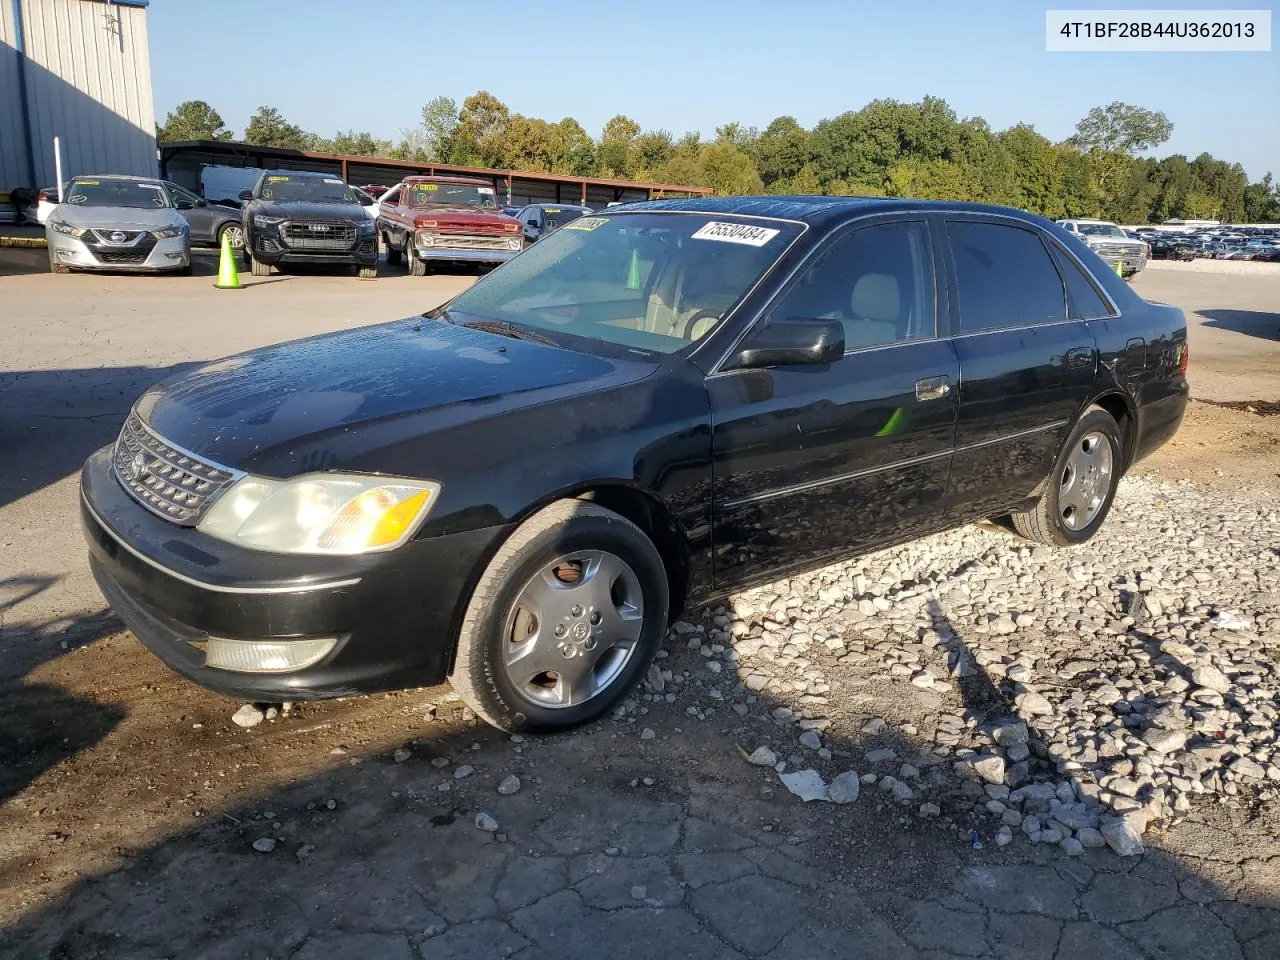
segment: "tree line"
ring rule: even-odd
[[[1203,153],[1193,159],[1177,153],[1160,159],[1140,155],[1167,142],[1174,126],[1163,113],[1119,102],[1093,108],[1067,140],[1054,143],[1025,122],[997,132],[981,117],[960,118],[942,98],[926,97],[917,104],[879,99],[806,128],[791,116],[778,117],[762,130],[732,122],[717,128],[713,139],[691,132],[677,138],[668,129],[646,130],[626,115],[612,117],[595,139],[571,116],[555,122],[515,113],[490,93],[481,90],[461,102],[442,95],[423,105],[418,122],[392,141],[361,131],[339,131],[328,139],[288,122],[275,107],[259,107],[242,135],[246,143],[343,154],[710,187],[717,194],[809,194],[885,196],[977,201],[1015,206],[1053,218],[1096,217],[1127,223],[1160,222],[1169,218],[1217,219],[1227,222],[1280,221],[1280,188],[1269,174],[1250,184],[1242,166]],[[234,139],[218,112],[203,100],[180,103],[157,128],[158,140]]]

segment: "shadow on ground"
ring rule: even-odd
[[[77,472],[87,457],[96,449],[114,440],[132,404],[152,384],[198,365],[194,362],[163,367],[131,366],[0,372],[0,478],[0,508]]]
[[[1228,309],[1200,309],[1195,312],[1206,319],[1205,327],[1241,333],[1258,338],[1280,341],[1280,313],[1263,311]]]
[[[420,735],[349,753],[342,742],[323,745],[308,776],[206,812],[190,827],[131,851],[116,866],[26,910],[0,935],[0,956],[68,960],[111,957],[254,958],[533,958],[768,957],[774,960],[929,957],[1084,958],[1178,957],[1271,960],[1280,953],[1274,825],[1210,809],[1183,826],[1190,859],[1151,849],[1141,858],[1121,858],[1104,849],[1068,859],[1056,845],[995,847],[983,790],[958,783],[936,748],[939,732],[902,721],[923,707],[940,718],[954,712],[939,694],[898,682],[831,690],[829,697],[797,690],[752,694],[733,676],[713,673],[700,644],[672,635],[662,679],[629,698],[622,712],[573,734],[521,739],[468,723],[457,704],[427,707]],[[829,780],[842,769],[876,773],[854,804],[802,803],[787,791],[771,768],[748,765],[740,753],[766,743],[791,771],[814,765]],[[964,725],[979,734],[1008,717],[1009,691],[976,663],[962,635],[952,634]],[[270,765],[263,728],[229,733],[242,738],[244,757]],[[1043,737],[1032,726],[1028,777],[1041,780],[1050,768]],[[819,732],[828,755],[796,743],[803,727]],[[939,635],[951,626],[937,604],[929,610]],[[941,814],[921,818],[917,808],[924,799],[940,804]],[[1225,849],[1251,849],[1252,860],[1232,861]],[[514,794],[497,788],[514,774],[521,782]],[[15,879],[14,868],[0,868],[0,886]],[[894,782],[909,787],[912,798],[894,794]]]

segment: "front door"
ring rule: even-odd
[[[799,365],[713,373],[707,380],[713,418],[715,579],[718,589],[774,579],[782,570],[807,567],[879,545],[909,539],[940,522],[953,441],[960,369],[950,340],[938,337],[933,259],[928,225],[923,218],[879,222],[854,228],[840,236],[776,299],[769,316],[838,319],[845,328],[846,354],[829,365]]]
[[[953,270],[955,316],[952,323],[961,376],[955,455],[948,498],[957,519],[986,516],[1011,508],[1033,494],[1044,480],[1094,384],[1099,356],[1092,332],[1084,319],[1069,319],[1064,283],[1040,234],[1028,225],[1007,221],[948,217],[945,227]]]

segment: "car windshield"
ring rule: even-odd
[[[470,184],[424,182],[409,184],[409,205],[415,207],[443,205],[473,206],[488,209],[496,209],[495,193],[492,187]]]
[[[358,203],[354,190],[339,178],[306,176],[269,175],[263,180],[260,198],[269,200],[288,202],[343,203]]]
[[[64,192],[64,202],[78,206],[122,207],[151,209],[170,207],[169,196],[162,185],[152,181],[84,178],[75,178]]]
[[[580,207],[545,206],[541,209],[543,230],[551,231],[585,215],[586,211]]]
[[[751,219],[718,220],[706,214],[637,213],[577,218],[453,299],[447,310],[456,322],[470,322],[471,318],[515,324],[553,334],[561,332],[618,345],[666,353],[675,352],[704,336],[736,305],[803,229],[792,222]]]
[[[1115,237],[1126,238],[1125,233],[1117,226],[1110,224],[1096,224],[1082,223],[1078,225],[1080,233],[1090,236],[1111,237]]]

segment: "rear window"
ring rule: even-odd
[[[1110,316],[1112,311],[1095,287],[1073,260],[1058,250],[1054,250],[1054,258],[1065,282],[1067,293],[1069,319],[1091,320]]]
[[[1063,283],[1041,239],[1033,231],[1009,225],[957,220],[947,222],[956,273],[960,314],[960,331],[964,333],[1066,320],[1066,301]]]

